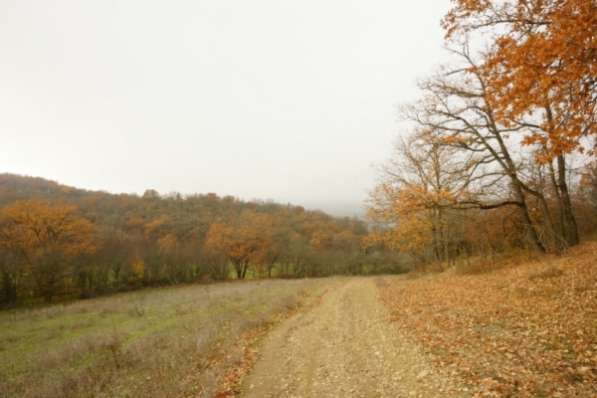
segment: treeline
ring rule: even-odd
[[[486,255],[517,248],[527,248],[545,252],[560,253],[594,231],[597,223],[597,171],[595,137],[597,133],[597,50],[595,39],[597,32],[597,4],[593,1],[579,0],[547,1],[478,1],[456,0],[443,22],[452,62],[441,67],[436,74],[420,82],[421,99],[402,108],[402,115],[410,124],[411,130],[404,132],[393,156],[382,168],[383,181],[371,194],[369,216],[378,225],[370,240],[413,255],[421,264],[433,261],[449,262],[461,256]],[[484,43],[478,51],[471,43]]]
[[[221,197],[214,194],[182,196],[176,193],[163,196],[150,189],[141,196],[80,190],[42,179],[4,174],[0,176],[0,298],[4,304],[41,299],[50,300],[67,297],[91,297],[106,293],[143,287],[247,277],[310,277],[337,274],[356,274],[401,271],[395,256],[379,250],[362,250],[361,241],[367,233],[366,224],[355,218],[336,218],[318,211],[307,211],[303,207],[263,202],[244,202],[229,196]]]

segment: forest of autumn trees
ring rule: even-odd
[[[336,218],[318,211],[308,211],[301,207],[264,202],[246,202],[213,194],[183,196],[179,194],[161,195],[150,189],[144,195],[114,194],[76,189],[39,178],[2,174],[0,180],[0,297],[3,304],[92,296],[143,287],[252,277],[303,277],[402,271],[394,255],[382,250],[365,250],[361,243],[368,230],[363,222],[353,218]]]
[[[486,254],[518,247],[557,253],[579,243],[581,236],[594,232],[597,218],[596,186],[597,84],[597,2],[590,0],[530,0],[526,1],[454,0],[451,9],[442,22],[452,62],[439,68],[436,74],[420,82],[421,99],[404,107],[402,114],[412,127],[397,146],[394,155],[381,170],[382,180],[372,193],[369,203],[369,216],[376,226],[369,240],[410,254],[422,263],[433,261],[450,261],[462,255]]]

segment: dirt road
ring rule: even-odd
[[[435,373],[418,350],[401,336],[395,328],[388,323],[385,309],[378,299],[375,280],[370,278],[351,278],[342,281],[327,293],[320,304],[288,320],[272,331],[264,340],[259,350],[260,356],[252,372],[243,382],[241,396],[252,397],[433,397],[463,396],[452,382]]]

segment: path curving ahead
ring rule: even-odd
[[[377,288],[373,278],[347,278],[339,283],[325,295],[321,304],[288,320],[272,331],[262,343],[258,360],[251,374],[244,380],[241,390],[241,397],[447,397],[455,396],[453,383],[433,372],[423,356],[388,323],[386,310],[377,297]]]

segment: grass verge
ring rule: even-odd
[[[0,397],[59,397],[212,396],[218,388],[220,374],[243,355],[236,348],[236,342],[247,333],[272,322],[281,314],[290,311],[306,298],[320,293],[328,282],[324,280],[272,280],[177,287],[139,291],[108,297],[29,310],[4,311],[0,316]]]

